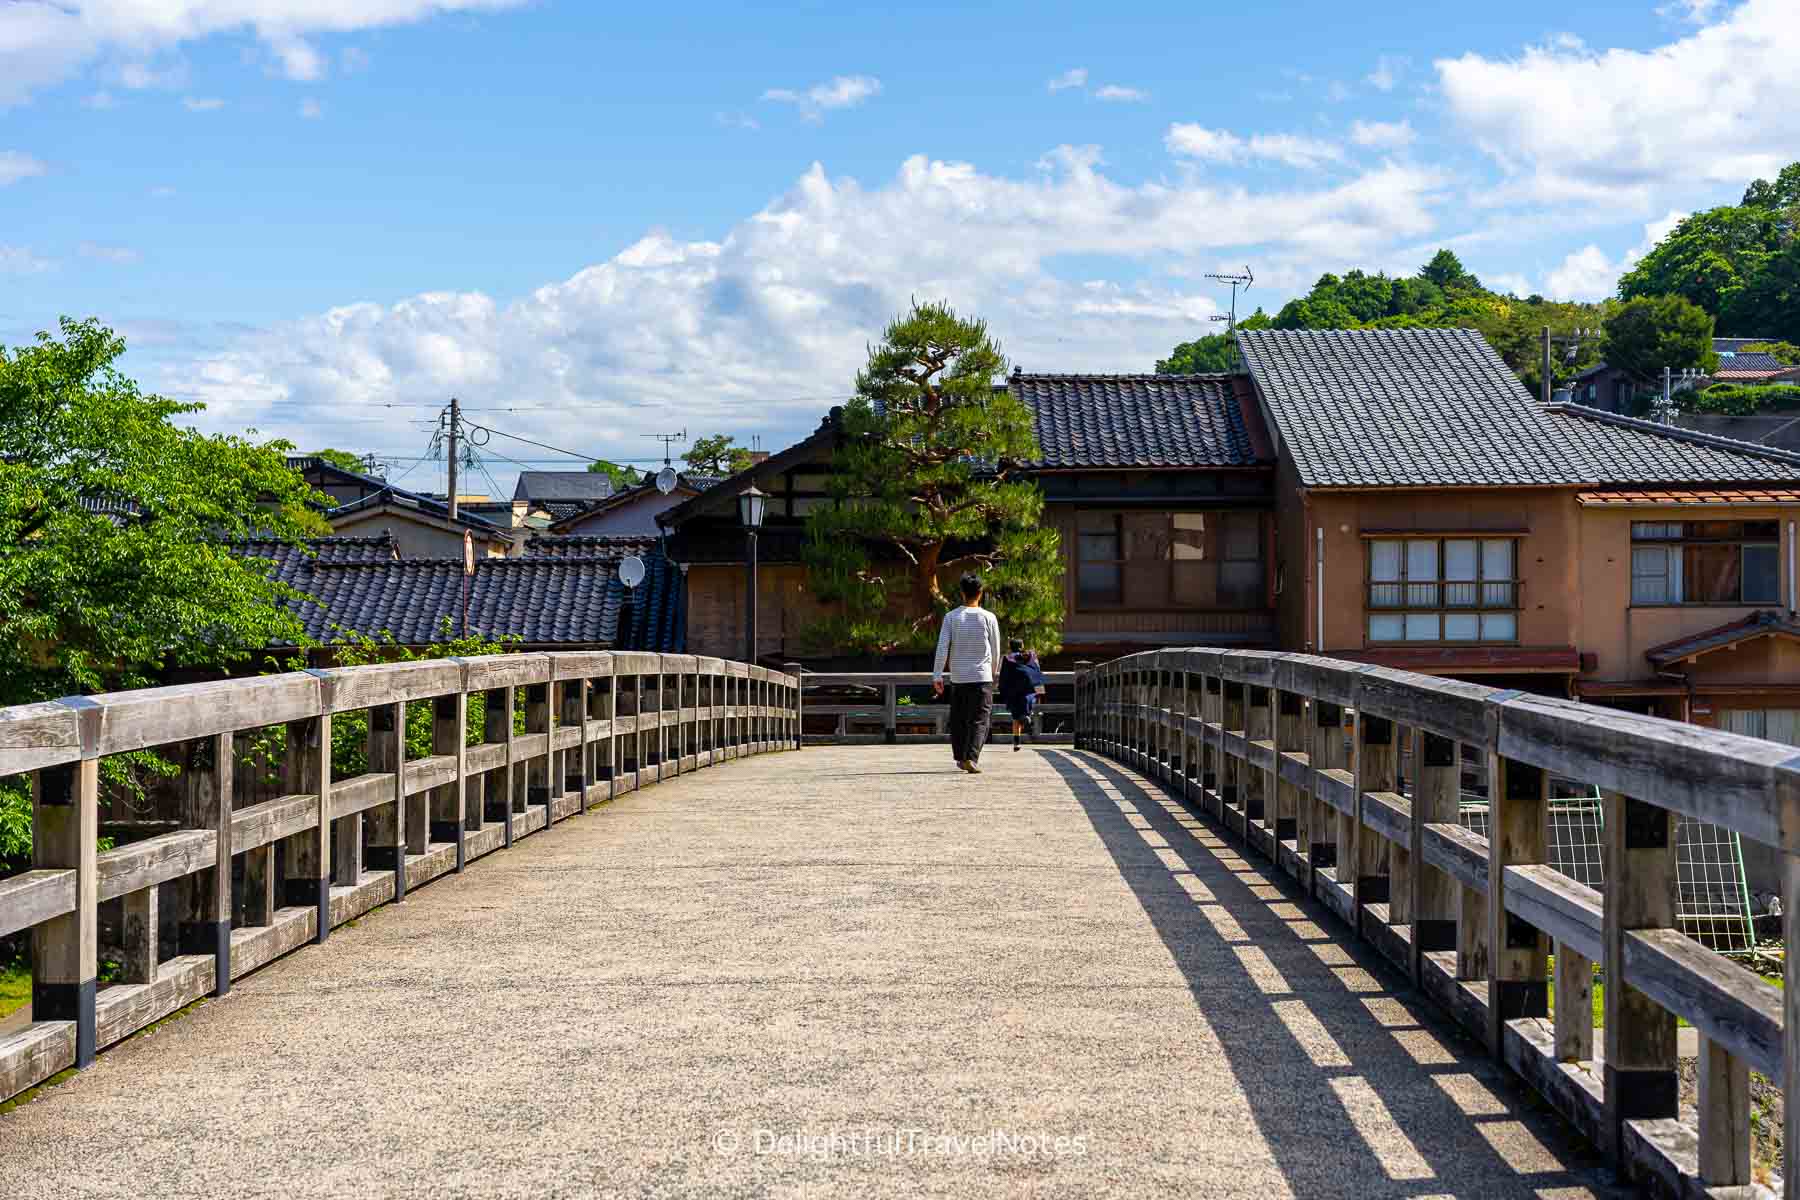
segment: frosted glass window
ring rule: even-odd
[[[1401,577],[1401,543],[1397,541],[1373,541],[1371,545],[1370,568],[1372,581],[1381,582],[1398,581]]]
[[[1386,642],[1403,640],[1404,632],[1404,620],[1399,614],[1371,614],[1369,618],[1369,638],[1371,642]]]
[[[1410,641],[1435,641],[1440,639],[1440,629],[1438,613],[1406,613],[1405,618],[1405,640]]]
[[[1477,616],[1472,613],[1453,613],[1444,615],[1443,634],[1445,641],[1476,641],[1480,635],[1480,628]]]
[[[1438,578],[1437,567],[1438,543],[1431,540],[1411,540],[1406,543],[1407,576],[1410,580],[1421,581],[1432,581]]]
[[[1472,540],[1447,540],[1444,544],[1444,579],[1451,581],[1473,581],[1477,579],[1478,543]]]
[[[1483,613],[1481,617],[1481,636],[1483,641],[1517,641],[1516,613]]]

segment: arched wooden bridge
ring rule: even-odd
[[[1799,776],[1783,747],[1559,702],[1298,656],[1172,650],[1129,657],[1077,679],[1075,745],[991,746],[980,777],[961,774],[937,745],[795,747],[802,717],[795,675],[703,659],[630,655],[525,655],[304,673],[0,710],[0,775],[32,776],[40,869],[0,883],[0,931],[33,930],[34,1020],[0,1028],[0,1096],[42,1089],[0,1118],[0,1158],[13,1196],[983,1195],[1578,1196],[1780,1185],[1790,1174],[1751,1162],[1748,1070],[1786,1082],[1781,992],[1673,932],[1671,813],[1691,813],[1792,850]],[[154,746],[183,764],[179,827],[98,852],[103,758]],[[1609,886],[1605,899],[1542,866],[1545,778],[1551,772],[1606,790]],[[1454,823],[1458,763],[1491,755],[1494,847]],[[281,780],[266,799],[221,764],[244,757],[244,733],[285,730],[258,766]],[[1681,1110],[1675,1018],[1700,1030],[1699,1107]],[[334,779],[333,726],[369,713],[357,774]],[[1602,1036],[1576,986],[1592,961],[1610,978]],[[407,748],[408,706],[428,706],[431,746]],[[1546,1018],[1552,949],[1559,1004]]]

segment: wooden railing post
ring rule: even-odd
[[[1392,792],[1396,785],[1396,753],[1394,724],[1389,720],[1358,709],[1355,718],[1353,780],[1354,815],[1349,823],[1355,851],[1340,854],[1339,880],[1352,886],[1357,917],[1355,924],[1360,934],[1365,906],[1389,904],[1391,892],[1388,842],[1366,824],[1365,797],[1370,792]],[[1347,860],[1349,867],[1348,877],[1343,869]],[[1340,849],[1346,844],[1340,834]]]
[[[76,1068],[91,1066],[96,1050],[96,1005],[98,965],[98,885],[97,864],[99,760],[85,755],[79,762],[46,768],[35,773],[33,785],[33,863],[39,869],[73,869],[76,873],[76,909],[36,925],[32,932],[32,1016],[34,1021],[72,1021],[76,1028]],[[229,780],[229,763],[221,773]]]
[[[789,728],[791,747],[797,750],[803,748],[803,668],[799,662],[783,663],[783,670],[793,678],[794,682],[790,688],[790,702],[791,714]]]
[[[215,865],[185,877],[178,883],[177,946],[182,955],[212,955],[215,963],[213,995],[222,996],[230,992],[230,934],[232,914],[232,834],[233,772],[231,768],[231,734],[195,739],[187,744],[183,773],[182,820],[184,827],[213,830],[215,837]]]
[[[466,867],[466,840],[465,836],[467,693],[459,693],[436,697],[433,701],[433,755],[452,755],[455,760],[455,777],[452,782],[433,789],[428,798],[431,809],[428,841],[453,842],[455,846],[455,871],[460,874]]]
[[[543,804],[545,811],[545,828],[549,827],[553,819],[553,813],[550,780],[550,752],[546,751],[527,760],[525,769],[526,785],[525,803],[528,811],[532,805]],[[551,733],[551,715],[549,699],[550,682],[527,684],[525,691],[525,733],[530,735]]]
[[[514,713],[516,709],[516,692],[512,685],[490,689],[484,696],[484,738],[487,743],[499,742],[505,745],[504,766],[496,773],[490,773],[490,782],[485,787],[484,799],[489,807],[488,815],[493,818],[492,808],[499,808],[498,818],[503,822],[502,838],[504,847],[512,847],[515,838],[514,819],[515,806],[514,781],[516,758],[514,743]]]
[[[1316,699],[1313,704],[1313,719],[1309,763],[1317,771],[1341,768],[1344,757],[1341,706]],[[1338,834],[1337,810],[1315,791],[1307,798],[1311,808],[1311,841],[1306,851],[1309,865],[1313,872],[1334,871],[1339,861],[1340,845]]]
[[[367,759],[369,772],[392,772],[391,800],[367,810],[365,825],[369,850],[381,853],[379,861],[384,862],[391,856],[394,875],[394,903],[404,902],[406,887],[405,859],[407,850],[405,788],[405,703],[381,703],[368,710]]]
[[[319,803],[315,828],[291,835],[286,841],[287,903],[294,906],[315,905],[317,910],[316,942],[324,943],[330,930],[331,842],[331,714],[288,723],[283,763],[284,789],[288,794],[315,794]]]
[[[1273,827],[1272,814],[1274,791],[1271,781],[1271,772],[1254,770],[1246,760],[1240,767],[1247,838],[1250,825]],[[1245,742],[1274,741],[1273,699],[1271,689],[1258,686],[1246,686]],[[1279,861],[1275,847],[1271,844],[1270,861]]]
[[[1790,917],[1784,922],[1783,1056],[1783,1096],[1800,1097],[1800,918]],[[1800,1200],[1800,1103],[1784,1105],[1784,1200]],[[1781,896],[1785,913],[1800,913],[1800,855],[1790,850],[1783,857],[1783,880]]]
[[[1674,1015],[1625,981],[1624,946],[1629,930],[1670,928],[1675,925],[1677,888],[1675,818],[1673,812],[1611,791],[1603,796],[1602,836],[1604,840],[1606,893],[1603,909],[1604,980],[1604,1100],[1613,1153],[1624,1161],[1624,1125],[1628,1120],[1677,1116],[1679,1111],[1677,1023]],[[1786,1034],[1792,1046],[1792,1027]]]
[[[1274,861],[1279,865],[1282,844],[1295,842],[1297,856],[1304,859],[1303,846],[1299,844],[1300,834],[1299,823],[1303,797],[1299,787],[1282,779],[1283,754],[1303,749],[1304,712],[1301,695],[1284,690],[1275,692],[1274,701],[1273,755],[1267,790],[1276,799],[1273,819]]]
[[[1507,909],[1505,871],[1508,866],[1541,864],[1546,860],[1548,775],[1542,769],[1489,752],[1490,832],[1488,850],[1488,1047],[1497,1058],[1504,1059],[1503,1031],[1509,1019],[1548,1016],[1548,947],[1541,931]]]
[[[1235,734],[1241,739],[1245,733],[1245,689],[1243,684],[1227,679],[1222,682],[1220,777],[1219,790],[1222,822],[1231,829],[1235,821],[1241,822],[1244,801],[1242,783],[1245,773],[1245,763],[1224,749],[1223,738]],[[1240,822],[1236,828],[1240,836],[1247,836],[1247,829]]]
[[[1422,977],[1424,954],[1456,950],[1457,883],[1439,868],[1426,862],[1421,847],[1425,824],[1458,824],[1460,819],[1460,745],[1453,739],[1416,729],[1413,762],[1412,815],[1411,828],[1413,843],[1411,882],[1413,892],[1411,973],[1416,984]]]

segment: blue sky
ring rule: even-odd
[[[655,430],[728,431],[774,449],[804,434],[849,386],[867,345],[910,296],[941,296],[986,318],[1027,370],[1146,371],[1173,343],[1207,331],[1225,296],[1203,273],[1250,263],[1261,281],[1248,300],[1274,308],[1328,269],[1410,270],[1446,244],[1490,284],[1593,299],[1679,214],[1736,198],[1746,181],[1800,155],[1800,1],[1352,5],[1333,3],[932,6],[630,6],[455,0],[0,0],[0,342],[18,343],[64,314],[101,316],[130,338],[129,368],[153,389],[206,402],[202,427],[262,432],[384,455],[416,485],[441,477],[417,423],[454,392],[497,428],[583,452],[643,458]],[[526,462],[549,453],[496,438],[489,446]],[[494,485],[508,491],[517,465],[492,453]]]

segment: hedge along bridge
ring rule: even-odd
[[[1592,706],[1317,657],[1260,652],[1170,650],[1128,655],[1082,675],[1077,686],[1077,744],[1138,769],[1209,814],[1300,882],[1641,1183],[1661,1195],[1686,1195],[1751,1183],[1749,1070],[1761,1071],[1787,1095],[1785,1195],[1800,1195],[1794,1157],[1800,1132],[1800,995],[1796,986],[1797,921],[1786,925],[1786,992],[1683,935],[1676,927],[1676,816],[1712,822],[1785,852],[1783,910],[1800,912],[1800,758],[1792,747]],[[1599,787],[1603,798],[1605,896],[1545,865],[1551,776]],[[1467,831],[1457,817],[1463,758],[1484,759],[1489,787],[1491,840]],[[1682,1122],[1677,1076],[1677,1017],[1699,1030],[1697,1125]],[[1594,962],[1603,963],[1603,1046],[1596,1048],[1591,991]],[[1554,1020],[1547,1020],[1554,953]]]
[[[32,1023],[16,1035],[0,1037],[0,1101],[68,1068],[89,1066],[97,1052],[201,997],[226,994],[233,980],[411,890],[582,812],[588,805],[729,759],[797,746],[800,710],[798,674],[693,656],[591,652],[508,655],[318,670],[102,695],[0,709],[0,777],[32,774],[35,869],[0,882],[0,937],[32,931]],[[181,763],[183,828],[100,852],[101,758],[149,748]],[[241,807],[233,803],[241,737],[274,726],[284,728],[280,796]],[[368,771],[352,778],[332,778],[332,719],[366,710]],[[432,754],[406,758],[406,708],[419,702],[432,707]],[[98,987],[101,907],[116,915],[118,976],[109,987]],[[176,955],[159,955],[159,931],[172,922],[178,930]],[[482,707],[481,741],[470,744],[470,705]],[[159,911],[164,885],[174,885],[175,919]]]

